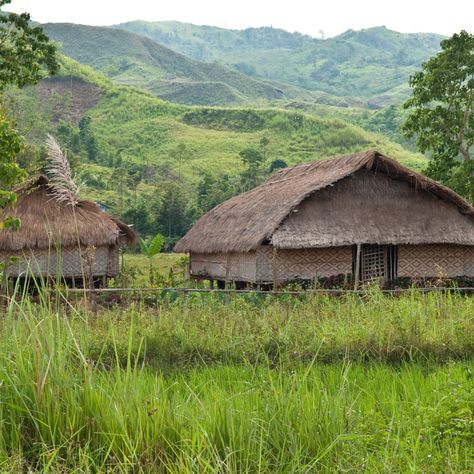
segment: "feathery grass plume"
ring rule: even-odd
[[[79,193],[79,187],[74,181],[70,165],[65,152],[62,151],[56,140],[52,135],[48,134],[46,142],[48,153],[49,164],[46,168],[46,172],[50,180],[52,193],[58,202],[65,202],[73,206],[77,205]]]

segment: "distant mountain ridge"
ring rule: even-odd
[[[421,63],[437,52],[443,36],[429,33],[408,34],[395,32],[384,27],[375,27],[357,31],[349,30],[342,34],[325,40],[269,27],[234,30],[176,22],[156,22],[135,21],[113,26],[148,37],[173,49],[196,59],[219,61],[249,75],[291,84],[310,90],[322,91],[332,95],[368,98],[375,106],[398,102],[407,96],[407,83],[409,76],[419,68]]]
[[[245,104],[254,105],[260,101],[266,103],[283,99],[303,99],[325,103],[340,103],[340,99],[332,98],[327,94],[315,94],[311,91],[299,90],[294,86],[273,83],[270,81],[248,76],[243,73],[216,62],[200,62],[166,47],[145,36],[119,29],[64,23],[47,23],[42,26],[50,38],[60,43],[62,52],[68,56],[105,74],[116,83],[136,86],[153,93],[159,97],[173,102],[197,105],[214,105]]]
[[[188,56],[203,61],[211,61],[221,59],[223,54],[239,51],[247,51],[251,49],[265,50],[280,49],[299,49],[313,45],[318,40],[310,36],[299,33],[291,33],[287,31],[270,27],[250,28],[242,30],[234,30],[211,26],[203,26],[173,21],[151,22],[137,20],[115,25],[113,27],[129,31],[152,38],[156,41]]]

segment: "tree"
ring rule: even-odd
[[[265,157],[261,152],[253,148],[245,148],[238,154],[245,167],[244,171],[241,174],[241,180],[243,191],[249,190],[259,184],[263,179],[265,172]]]
[[[44,66],[51,75],[58,71],[59,65],[56,55],[56,48],[44,33],[41,27],[30,27],[30,17],[28,13],[18,14],[0,12],[0,92],[4,89],[6,85],[11,84],[21,87],[38,82],[42,75]],[[0,0],[0,8],[11,3],[11,0]]]
[[[12,129],[9,122],[0,109],[0,208],[4,207],[15,202],[17,196],[12,192],[8,191],[12,185],[16,183],[23,174],[23,170],[18,165],[15,161],[15,157],[21,151],[22,140],[18,133]],[[16,228],[20,225],[18,219],[7,218],[2,223],[0,220],[0,227],[5,226],[11,228]]]
[[[164,243],[164,236],[160,234],[156,234],[149,244],[143,239],[141,237],[139,241],[141,253],[148,258],[149,262],[149,279],[151,284],[154,285],[153,257],[159,253],[160,253]]]
[[[463,31],[441,42],[442,51],[422,65],[422,69],[411,77],[409,83],[413,90],[413,95],[403,106],[411,110],[403,126],[404,131],[408,137],[416,136],[417,145],[422,152],[431,152],[431,160],[426,172],[430,176],[456,189],[474,202],[474,168],[472,147],[474,143],[474,35]]]
[[[272,173],[277,170],[286,168],[289,166],[288,165],[285,161],[281,159],[277,159],[272,161],[269,168],[269,173]]]
[[[229,198],[237,194],[237,183],[235,178],[226,173],[215,176],[207,172],[203,171],[201,173],[201,178],[197,185],[197,203],[199,214],[203,214]]]
[[[151,235],[156,232],[157,226],[156,219],[151,217],[150,212],[151,211],[149,202],[150,196],[145,195],[131,205],[127,207],[125,211],[120,214],[121,219],[128,223],[132,224],[136,230],[140,235]]]
[[[93,162],[97,162],[99,152],[96,140],[91,127],[92,120],[91,117],[86,115],[79,122],[79,136],[81,145],[83,145],[86,151],[87,155],[89,161]]]
[[[180,142],[171,150],[169,154],[170,158],[178,164],[178,178],[181,179],[181,167],[184,162],[189,158],[189,153],[187,149],[186,144],[182,142]]]
[[[44,67],[53,75],[59,67],[56,56],[56,47],[50,43],[48,38],[40,27],[31,27],[29,22],[30,18],[28,14],[7,14],[0,11],[0,105],[4,88],[9,85],[23,86],[36,83],[40,78]],[[15,161],[16,155],[21,151],[22,143],[21,137],[12,127],[0,106],[0,208],[13,203],[16,198],[15,194],[9,191],[24,173]],[[19,227],[19,221],[7,218],[1,225],[12,227]],[[0,8],[10,3],[12,0],[0,0]]]
[[[157,189],[159,194],[155,203],[150,203],[153,210],[152,214],[158,225],[158,231],[166,236],[167,244],[172,245],[177,239],[185,234],[195,219],[196,214],[196,210],[190,197],[184,190],[182,185],[178,182],[170,181],[166,181],[161,183]]]

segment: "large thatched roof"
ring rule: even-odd
[[[213,253],[218,252],[247,252],[255,249],[264,242],[271,242],[276,246],[292,248],[291,242],[280,245],[283,239],[274,234],[302,203],[312,196],[317,200],[319,192],[338,183],[362,170],[369,170],[389,176],[392,180],[405,183],[405,186],[448,206],[449,210],[455,209],[462,221],[458,228],[445,232],[440,226],[435,237],[428,232],[423,233],[423,229],[416,229],[416,239],[410,240],[409,236],[405,235],[402,242],[397,242],[396,227],[391,229],[390,243],[416,243],[445,242],[474,244],[474,208],[452,190],[402,165],[398,162],[372,150],[366,152],[290,167],[276,173],[260,186],[226,201],[205,214],[177,244],[174,251],[181,252]],[[363,238],[348,234],[345,238],[337,240],[327,235],[319,241],[312,239],[311,246],[321,246],[340,245],[352,243],[381,243],[383,239],[383,229],[377,228],[377,223],[358,222],[363,228]],[[403,216],[399,217],[398,223],[402,224]],[[296,242],[294,248],[301,248],[300,244]],[[438,221],[443,218],[437,215]],[[470,217],[460,216],[460,213]],[[336,232],[341,233],[341,227]]]
[[[133,244],[136,240],[136,235],[133,229],[120,221],[111,217],[102,211],[95,202],[80,199],[75,206],[65,203],[59,203],[51,193],[51,189],[46,176],[40,176],[30,180],[16,189],[18,197],[15,206],[0,210],[0,221],[9,216],[20,218],[22,227],[18,231],[6,230],[0,230],[0,251],[17,251],[27,249],[46,249],[53,246],[70,247],[80,244],[84,246],[91,245],[98,247],[105,245],[124,244]]]

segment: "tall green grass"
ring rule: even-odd
[[[364,298],[265,299],[235,298],[227,304],[215,297],[201,296],[162,300],[155,308],[138,305],[101,311],[95,318],[77,306],[66,313],[59,299],[44,298],[38,305],[25,296],[10,304],[0,324],[0,469],[5,472],[356,472],[472,472],[474,395],[472,335],[474,299],[449,294],[411,295],[390,299],[375,291]]]
[[[128,305],[123,304],[112,310],[104,310],[96,319],[89,321],[93,351],[111,357],[115,350],[114,344],[119,343],[123,354],[128,336],[128,322],[133,315],[136,333],[143,337],[141,359],[160,369],[200,365],[204,363],[257,363],[263,358],[288,364],[307,363],[316,358],[316,362],[358,361],[374,360],[384,362],[417,361],[423,362],[427,360],[442,362],[449,360],[474,358],[474,298],[448,293],[432,293],[424,295],[415,291],[400,297],[386,297],[379,290],[373,289],[363,296],[330,297],[326,295],[306,296],[302,298],[264,296],[256,294],[233,297],[227,304],[223,295],[190,294],[186,297],[180,297],[173,293],[165,293],[158,298],[151,296]],[[137,338],[134,342],[135,352],[139,342]]]

